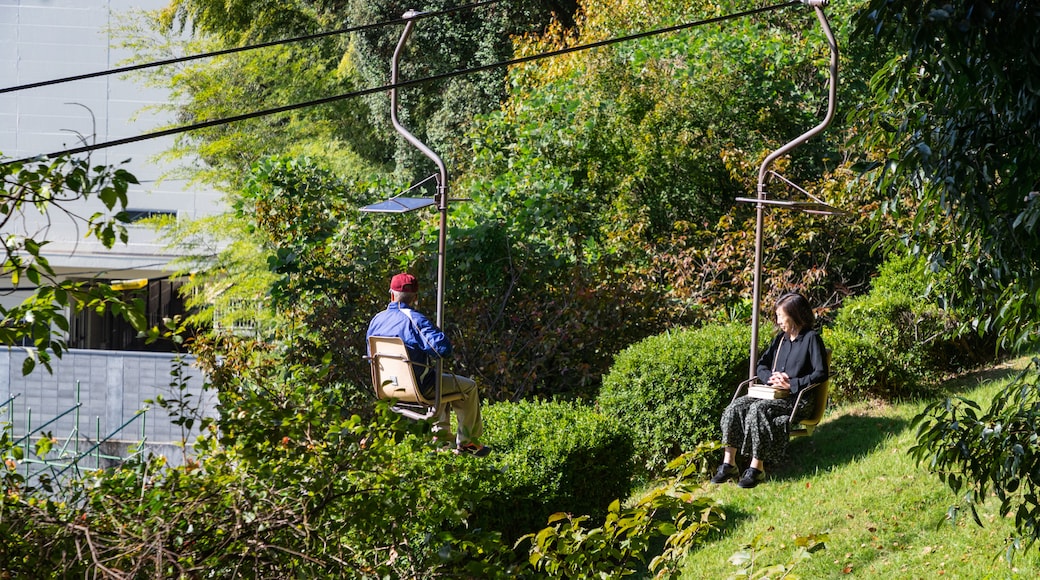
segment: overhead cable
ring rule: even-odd
[[[615,38],[583,44],[488,64],[395,83],[283,106],[146,133],[141,135],[67,149],[39,156],[10,161],[0,162],[0,166],[37,161],[82,153],[218,126],[325,104],[387,91],[396,88],[404,88],[498,68],[506,67],[658,35],[726,21],[802,4],[804,0],[792,0],[784,3],[744,11],[727,15],[660,28]]]
[[[207,58],[291,43],[317,39],[337,35],[370,30],[406,22],[404,18],[390,20],[301,36],[209,52],[132,65],[88,73],[8,87],[0,88],[1,94],[117,74],[121,74],[135,71]],[[458,11],[476,8],[500,2],[503,0],[485,0],[469,4],[420,14],[413,19],[433,18]]]

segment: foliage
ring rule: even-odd
[[[207,122],[351,92],[362,87],[355,68],[343,56],[347,46],[342,34],[207,58],[180,65],[149,68],[139,73],[147,83],[162,88],[172,94],[167,104],[161,106],[178,125]],[[358,99],[332,101],[319,105],[201,129],[180,136],[168,155],[187,163],[181,173],[235,190],[244,174],[254,162],[271,155],[319,155],[336,164],[339,171],[358,176],[385,161],[380,144],[369,125],[366,105]],[[119,36],[135,64],[173,58],[188,54],[200,54],[334,29],[341,21],[338,13],[313,9],[310,2],[219,2],[173,0],[166,9],[132,12],[120,20]]]
[[[437,18],[417,21],[399,62],[400,79],[410,80],[490,65],[512,57],[514,36],[537,32],[545,27],[553,15],[570,20],[576,7],[576,0],[519,0],[512,2],[499,2],[453,11]],[[496,109],[503,99],[504,67],[496,67],[399,91],[400,120],[414,134],[454,167],[469,156],[462,136],[474,116]],[[349,51],[344,56],[355,64],[365,86],[380,86],[388,83],[391,58],[401,36],[401,26],[369,28],[351,35]],[[399,173],[414,179],[424,173],[419,167],[428,167],[428,161],[413,147],[399,137],[390,124],[389,102],[386,93],[365,98],[372,115],[370,122],[381,136],[384,150],[391,152]],[[383,22],[399,19],[403,13],[402,4],[389,0],[353,0],[346,2],[340,17],[353,24]],[[421,7],[425,13],[458,8],[460,4],[451,0],[430,0]]]
[[[197,312],[196,321],[209,322],[218,333],[211,345],[233,344],[237,339],[223,335],[237,323],[251,324],[256,332],[239,338],[266,341],[278,346],[259,348],[282,357],[288,366],[327,368],[322,380],[329,385],[366,385],[361,389],[368,392],[368,367],[362,358],[368,319],[385,302],[387,282],[394,271],[412,267],[416,248],[433,248],[434,239],[426,226],[404,217],[370,217],[357,209],[371,201],[373,191],[342,181],[321,162],[309,158],[271,157],[254,164],[232,206],[232,212],[211,222],[229,242],[208,256],[203,224],[185,224],[171,237],[177,244],[202,247],[177,264],[185,271],[202,270],[193,276],[190,288],[212,303],[214,308]],[[248,355],[239,363],[249,365]]]
[[[531,397],[594,398],[614,354],[626,346],[658,330],[667,318],[664,306],[636,273],[626,272],[612,260],[594,267],[578,265],[562,266],[551,275],[543,274],[543,264],[530,264],[520,249],[507,251],[500,265],[489,259],[483,264],[491,269],[497,265],[505,277],[501,285],[475,287],[466,303],[448,307],[455,332],[456,358],[471,376],[479,376],[488,396],[497,400]],[[479,271],[466,272],[463,282],[479,277]]]
[[[869,235],[869,228],[863,219],[854,216],[825,218],[794,212],[767,212],[764,217],[763,236],[762,305],[771,304],[785,292],[797,291],[807,297],[819,318],[825,319],[841,306],[843,300],[865,285],[880,260],[865,245],[841,246],[834,243],[835,239],[863,238]],[[677,224],[668,240],[661,240],[653,251],[654,271],[666,276],[671,286],[670,299],[686,311],[688,317],[698,321],[734,321],[750,319],[751,296],[754,282],[755,218],[738,208],[723,218],[711,229],[702,229],[693,224]],[[840,205],[857,203],[853,196],[844,196]]]
[[[830,399],[835,402],[848,402],[873,399],[890,400],[913,393],[917,388],[921,376],[900,366],[891,352],[869,336],[865,336],[854,330],[843,328],[830,328],[825,330],[824,337],[826,346],[832,350],[830,371],[831,383]]]
[[[795,549],[786,563],[764,566],[758,562],[763,557],[763,553],[768,547],[769,542],[761,536],[756,536],[752,541],[730,557],[729,562],[739,569],[729,579],[734,580],[739,578],[758,579],[764,579],[776,577],[795,580],[799,577],[791,573],[799,564],[812,557],[813,553],[826,549],[825,542],[829,540],[826,534],[811,534],[806,536],[800,536],[794,539]]]
[[[957,319],[964,312],[947,307],[952,303],[946,299],[949,282],[941,275],[927,271],[925,261],[906,254],[895,254],[881,267],[869,293],[845,301],[828,333],[828,345],[834,350],[832,370],[840,399],[907,397],[919,393],[923,387],[934,385],[942,374],[960,370],[987,360],[986,352],[995,353],[982,338],[965,334]]]
[[[453,100],[439,86],[405,91],[405,124],[430,137],[450,125],[433,149],[446,154],[453,173],[452,196],[473,201],[451,204],[444,327],[455,343],[457,370],[481,380],[487,399],[500,400],[532,396],[592,399],[616,352],[639,340],[678,325],[747,318],[753,245],[750,211],[731,200],[749,189],[755,159],[815,122],[825,83],[821,73],[826,54],[811,13],[792,11],[753,17],[574,54],[512,69],[506,85],[468,79],[459,92],[508,93],[500,111],[484,98]],[[296,341],[285,353],[308,353],[293,362],[318,361],[331,351],[337,382],[367,383],[360,353],[364,324],[384,298],[382,289],[392,269],[409,269],[432,283],[435,267],[434,223],[422,215],[368,218],[355,210],[418,175],[404,160],[400,179],[385,178],[390,147],[365,142],[366,130],[319,124],[302,113],[285,124],[260,130],[227,128],[229,140],[203,135],[204,156],[228,180],[237,215],[212,222],[234,241],[209,265],[212,276],[197,276],[203,293],[242,314],[282,292],[293,299],[291,312],[264,313],[269,324]],[[642,2],[588,2],[576,22],[557,11],[559,22],[543,30],[546,3],[485,6],[457,14],[419,23],[406,55],[405,79],[507,55],[490,30],[538,31],[516,39],[516,54],[524,55],[604,37],[744,9],[739,2],[690,7],[673,2],[648,12]],[[383,77],[398,31],[393,27],[360,33],[351,47],[333,43],[306,57],[280,52],[186,72],[177,82],[199,94],[198,106],[231,109],[263,100],[267,92],[340,90],[324,72],[330,53],[341,56],[341,80]],[[770,213],[767,224],[766,294],[801,289],[825,312],[864,282],[873,267],[863,222]],[[184,0],[164,16],[167,27],[186,14],[199,23],[198,37],[222,36],[218,44],[279,36],[267,23],[278,18],[267,1],[225,12],[221,3]],[[781,168],[787,175],[853,207],[862,202],[852,174],[839,168],[837,140],[819,139]],[[285,17],[309,27],[339,22],[329,4],[289,1]],[[352,24],[399,17],[385,2],[347,2]],[[290,234],[299,219],[305,229],[330,220],[320,238]],[[299,81],[291,87],[257,79],[259,71]],[[337,194],[323,200],[309,185],[313,179]],[[355,116],[373,114],[385,124],[385,102]],[[293,70],[316,58],[322,63],[305,71]],[[468,20],[474,13],[489,16],[480,24]],[[477,36],[482,42],[452,51]],[[353,163],[362,150],[370,162]],[[301,144],[321,143],[321,153]],[[266,203],[278,212],[260,213]]]
[[[671,331],[645,339],[619,353],[609,374],[605,376],[597,404],[604,414],[617,417],[635,432],[636,460],[653,472],[683,452],[690,451],[700,444],[719,439],[719,418],[738,383],[747,377],[750,330],[742,323]]]
[[[702,493],[699,477],[705,455],[715,449],[711,446],[703,446],[695,452],[682,455],[668,464],[667,468],[674,476],[656,482],[650,492],[637,499],[631,507],[622,507],[619,501],[612,502],[601,527],[586,528],[588,517],[556,512],[549,519],[549,527],[521,538],[517,545],[530,542],[530,562],[536,570],[550,577],[569,578],[616,578],[640,574],[646,568],[658,578],[672,578],[678,575],[677,563],[683,555],[706,540],[707,534],[718,529],[724,515],[712,499]],[[651,548],[651,541],[661,537],[665,538],[662,552],[647,563],[646,558]]]
[[[1013,519],[1017,535],[1010,543],[1007,554],[1010,559],[1015,550],[1030,547],[1040,538],[1040,483],[1036,476],[1040,461],[1037,451],[1040,432],[1040,359],[1034,358],[1032,364],[995,395],[985,412],[978,403],[963,397],[952,397],[929,405],[913,420],[917,430],[917,444],[910,448],[910,455],[938,476],[959,498],[961,503],[950,508],[948,516],[955,520],[962,506],[967,506],[976,524],[983,526],[979,510],[991,495],[999,499],[999,512],[1001,516]]]
[[[417,437],[398,419],[391,418],[384,406],[377,422],[364,424],[357,416],[341,419],[328,416],[329,408],[313,403],[276,431],[272,439],[252,439],[252,446],[220,447],[211,429],[196,443],[197,459],[180,466],[165,465],[162,458],[139,459],[64,483],[59,493],[46,494],[8,478],[3,498],[2,569],[18,578],[43,569],[78,575],[125,575],[129,577],[251,577],[324,576],[332,568],[348,578],[457,576],[502,577],[510,574],[511,553],[500,545],[494,533],[467,531],[464,522],[481,499],[473,482],[493,479],[497,472],[475,459],[434,452],[427,437]]]
[[[240,194],[232,206],[238,218],[248,221],[250,228],[271,251],[267,258],[268,269],[276,278],[267,293],[275,310],[288,311],[322,308],[329,300],[347,306],[354,304],[349,295],[359,292],[349,282],[355,261],[338,261],[336,241],[345,222],[356,222],[359,214],[347,192],[347,186],[328,171],[306,159],[269,158],[255,164]]]
[[[625,304],[635,298],[654,305],[651,333],[671,326],[719,319],[721,311],[739,312],[751,294],[754,241],[753,215],[733,199],[752,190],[755,160],[815,123],[826,82],[820,75],[825,49],[815,34],[811,14],[793,12],[729,21],[717,28],[700,27],[518,66],[510,71],[510,98],[501,111],[480,117],[470,136],[475,155],[456,186],[474,200],[456,213],[463,226],[476,228],[490,220],[505,231],[507,245],[499,264],[527,258],[524,267],[538,269],[543,278],[560,270],[559,264],[609,263],[611,270],[642,281],[618,299]],[[831,219],[770,211],[766,225],[766,287],[771,293],[798,288],[823,308],[832,308],[868,278],[878,259],[869,256],[867,224],[861,217]],[[554,27],[541,36],[523,38],[517,54],[526,55],[741,9],[736,3],[688,6],[669,2],[649,12],[641,2],[588,2],[575,30]],[[835,143],[819,139],[794,161],[782,160],[780,170],[840,206],[857,207],[865,203],[852,173],[838,167]],[[476,280],[496,279],[485,271],[501,266],[484,260]]]
[[[475,519],[475,525],[500,531],[508,542],[546,523],[547,517],[556,511],[587,515],[597,520],[603,517],[611,501],[627,497],[631,491],[632,469],[632,442],[630,434],[618,419],[606,417],[578,404],[562,402],[541,402],[523,401],[516,403],[501,403],[483,406],[484,422],[490,426],[485,441],[495,450],[489,460],[502,469],[504,475],[485,489],[493,501],[482,507]]]
[[[0,264],[0,276],[10,280],[11,287],[2,292],[13,293],[28,284],[30,295],[14,307],[0,306],[0,344],[31,346],[21,372],[28,375],[39,361],[50,371],[50,355],[60,357],[67,347],[64,335],[69,329],[68,310],[92,308],[100,312],[108,311],[126,318],[139,330],[145,326],[142,302],[111,290],[110,286],[65,279],[58,275],[46,257],[46,232],[52,223],[67,221],[75,228],[85,228],[85,236],[94,238],[107,248],[127,241],[127,189],[138,180],[124,169],[90,164],[90,158],[61,157],[56,159],[0,163],[0,180],[4,184],[0,199],[0,221],[2,253]],[[99,202],[103,209],[83,218],[75,205],[90,201]],[[25,216],[42,215],[42,224],[28,221]]]
[[[805,31],[802,20],[767,15],[726,22],[722,29],[696,28],[676,34],[653,36],[591,52],[527,64],[511,71],[510,100],[501,111],[481,119],[472,138],[476,156],[471,169],[476,204],[507,224],[533,222],[519,227],[529,233],[546,227],[555,245],[579,253],[583,243],[641,222],[644,234],[652,239],[668,233],[673,222],[713,223],[735,205],[733,198],[748,191],[752,172],[747,157],[756,158],[815,123],[823,83],[818,77],[818,41]],[[544,36],[526,39],[516,50],[523,56],[608,37],[716,15],[716,7],[661,6],[651,13],[641,2],[586,1],[576,32],[553,28]],[[798,170],[811,175],[821,169],[822,161],[811,156]],[[828,147],[816,143],[809,149],[822,156]],[[589,212],[567,211],[576,205]]]
[[[267,268],[267,258],[270,251],[243,223],[241,217],[229,212],[190,220],[163,220],[153,224],[162,231],[165,240],[181,253],[171,261],[171,266],[182,274],[187,273],[182,292],[191,322],[202,328],[210,328],[219,333],[228,331],[260,337],[276,336],[282,320],[274,310],[264,307],[266,302],[264,298],[276,280],[276,275]]]
[[[1040,182],[1037,125],[1040,120],[1040,93],[1035,86],[1035,59],[1040,40],[1028,32],[1040,26],[1040,16],[1030,3],[1013,0],[986,1],[976,0],[943,4],[908,0],[870,0],[857,16],[857,36],[876,39],[882,64],[870,83],[875,98],[858,113],[860,146],[866,151],[873,181],[887,199],[882,209],[900,223],[903,242],[937,268],[947,270],[959,285],[959,297],[972,317],[965,322],[982,333],[998,330],[1007,346],[1024,346],[1038,339],[1040,277],[1038,273],[1040,199],[1034,192]]]
[[[175,70],[156,71],[153,82],[171,87],[178,97],[174,108],[182,120],[201,121],[339,95],[388,84],[390,60],[403,26],[386,24],[400,19],[405,9],[384,0],[281,0],[250,2],[215,0],[174,0],[136,25],[131,47],[144,58],[155,59],[157,49],[202,52],[352,28],[360,30],[216,58]],[[393,131],[389,121],[389,98],[383,93],[364,98],[342,99],[288,113],[204,130],[180,142],[182,155],[197,146],[204,159],[212,165],[241,170],[262,157],[274,154],[325,155],[341,169],[360,175],[370,171],[392,171],[397,163],[405,181],[416,178],[427,161]],[[509,58],[512,35],[540,30],[554,12],[564,16],[574,11],[573,1],[546,2],[527,0],[457,10],[433,19],[419,19],[401,62],[401,79],[408,80],[491,64]],[[473,114],[495,108],[502,96],[503,69],[497,68],[401,91],[402,120],[415,134],[452,160],[462,129]],[[437,0],[420,7],[426,12],[458,8],[458,4]],[[187,27],[193,33],[189,50],[176,49]],[[220,181],[237,176],[206,172]]]
[[[674,474],[625,509],[614,499],[599,530],[582,530],[585,517],[553,516],[550,527],[509,546],[495,529],[475,527],[475,515],[503,498],[491,490],[502,489],[509,474],[487,460],[441,451],[421,424],[404,421],[381,404],[372,422],[341,416],[339,408],[297,384],[283,395],[293,402],[276,411],[247,401],[234,414],[225,409],[217,423],[203,418],[202,436],[194,442],[195,453],[179,465],[168,464],[164,458],[137,456],[123,464],[35,487],[18,474],[19,458],[6,431],[0,441],[5,464],[0,470],[6,492],[0,498],[0,548],[5,556],[0,572],[23,578],[40,571],[127,577],[318,577],[333,569],[343,578],[404,577],[542,577],[541,572],[558,569],[551,562],[564,560],[574,576],[612,564],[616,576],[660,550],[648,565],[660,577],[674,577],[678,559],[718,527],[722,516],[714,501],[701,492],[699,477],[706,448],[670,464]],[[174,415],[191,420],[190,400],[158,402]],[[263,425],[246,436],[225,437],[221,433],[230,414],[230,431],[243,435],[234,425]],[[570,465],[571,475],[588,475],[582,466]],[[46,446],[35,446],[41,458],[48,453]],[[567,517],[571,524],[562,528],[560,518]]]

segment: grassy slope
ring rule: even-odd
[[[767,483],[748,491],[729,483],[708,491],[723,503],[729,522],[722,535],[687,557],[684,578],[727,578],[737,570],[727,559],[758,536],[764,545],[759,552],[760,565],[785,564],[794,551],[794,537],[827,533],[826,549],[815,553],[811,559],[798,564],[792,573],[802,578],[1040,578],[1040,557],[1036,548],[1010,565],[1000,557],[1011,526],[992,512],[982,513],[985,526],[980,528],[967,516],[954,524],[943,522],[947,509],[956,499],[936,477],[914,463],[905,451],[916,442],[909,422],[925,405],[911,403],[881,407],[865,405],[831,409],[813,437],[792,441],[788,461],[771,469]],[[950,385],[951,391],[971,397],[986,406],[993,393],[1029,361],[1023,358],[1004,367],[966,377]]]

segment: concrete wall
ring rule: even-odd
[[[173,356],[167,354],[82,350],[72,350],[52,362],[53,374],[40,367],[25,377],[21,371],[23,362],[28,355],[23,348],[0,348],[0,405],[11,396],[18,396],[3,409],[0,421],[12,423],[15,437],[24,436],[29,418],[34,429],[73,407],[78,399],[81,403],[78,412],[79,431],[81,436],[80,450],[98,440],[98,423],[102,440],[134,417],[140,409],[150,408],[143,423],[140,417],[115,438],[123,442],[139,442],[143,435],[149,444],[158,446],[182,441],[181,428],[172,424],[167,411],[144,401],[160,395],[168,399],[181,397],[181,393],[170,386]],[[201,408],[207,416],[215,416],[215,393],[202,391],[203,380],[201,370],[189,366],[186,370],[188,389],[192,401],[201,403]],[[77,412],[65,415],[44,429],[62,441],[73,433],[76,426]],[[188,436],[188,442],[194,441],[198,428]],[[191,357],[185,357],[188,363],[194,362]]]

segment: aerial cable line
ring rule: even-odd
[[[37,161],[88,152],[212,127],[300,109],[387,91],[396,88],[404,88],[455,77],[534,61],[667,33],[730,20],[802,4],[806,0],[792,0],[783,3],[749,10],[728,15],[661,28],[616,38],[599,41],[488,64],[395,83],[288,105],[177,127],[91,145],[87,145],[18,160],[0,162],[0,166]]]
[[[330,36],[370,30],[392,25],[402,24],[407,21],[401,17],[396,19],[289,38],[215,51],[120,67],[107,70],[1,88],[0,94],[70,82],[95,78],[115,74],[120,74],[150,68],[174,64],[273,46],[322,38]],[[420,14],[413,19],[433,18],[458,11],[476,8],[500,2],[503,0],[485,0],[469,4]]]

